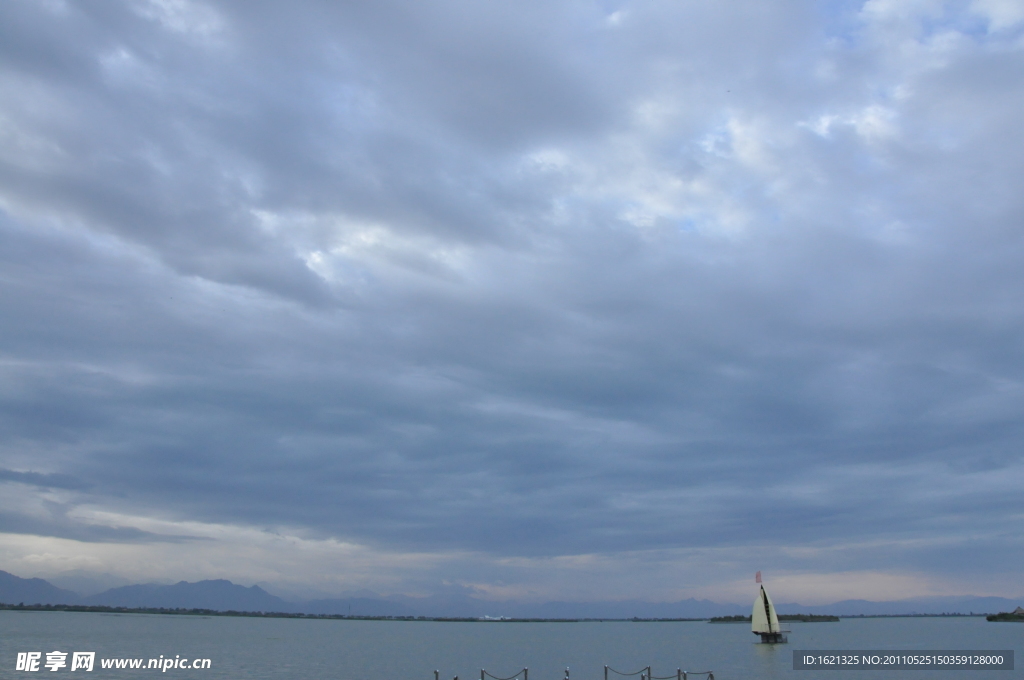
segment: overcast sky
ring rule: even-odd
[[[1017,0],[724,1],[502,0],[245,2],[11,0],[0,8],[0,567],[25,578],[81,569],[136,581],[223,578],[305,594],[466,592],[497,600],[710,599],[747,602],[759,568],[779,602],[944,594],[1020,596],[1024,535],[1024,6]]]

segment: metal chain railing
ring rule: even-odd
[[[709,671],[702,672],[690,671],[689,672],[678,669],[675,675],[661,677],[652,675],[648,676],[647,680],[688,680],[688,675],[707,675],[709,680],[714,680],[713,672]]]
[[[702,672],[677,670],[676,674],[671,676],[653,676],[650,665],[635,672],[629,673],[625,673],[617,670],[606,665],[604,668],[604,680],[609,680],[609,671],[621,676],[631,676],[640,675],[640,680],[688,680],[688,675],[708,676],[708,680],[714,680],[714,676],[712,671],[706,671]]]
[[[619,671],[605,664],[604,669],[604,680],[609,680],[609,671],[619,676],[627,677],[640,675],[640,680],[688,680],[688,675],[707,676],[707,680],[714,680],[713,671],[683,671],[679,668],[674,676],[653,676],[650,665],[637,671],[629,673]],[[529,669],[525,667],[514,675],[507,677],[499,677],[488,672],[482,668],[480,672],[480,680],[515,680],[521,675],[523,680],[529,680]],[[566,667],[563,680],[570,680],[570,672],[568,667]],[[439,670],[434,670],[434,680],[439,680]],[[453,680],[459,680],[457,674]]]
[[[489,673],[485,670],[481,668],[480,680],[485,680],[485,677],[489,677],[495,680],[513,680],[522,674],[524,680],[528,680],[528,668],[524,667],[524,668],[512,676],[505,678],[499,678],[499,677]]]

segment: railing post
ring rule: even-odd
[[[564,680],[569,680],[570,675],[569,671],[569,667],[566,667],[565,672]]]
[[[483,669],[481,669],[480,676],[480,680],[485,680],[485,670]]]
[[[524,680],[528,680],[528,667],[525,667],[523,670],[524,676]]]
[[[439,680],[439,672],[440,671],[436,670],[434,672],[434,680]]]
[[[608,667],[606,664],[604,667],[604,680],[608,680]]]
[[[683,676],[681,669],[677,668],[677,680],[682,680]]]

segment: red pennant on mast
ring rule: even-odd
[[[755,578],[755,582],[759,584],[763,582],[762,581],[761,571],[757,571],[756,574]]]

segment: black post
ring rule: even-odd
[[[606,664],[604,667],[604,680],[608,680],[608,667]]]
[[[564,680],[569,680],[570,675],[569,672],[569,667],[566,667],[565,672]]]
[[[436,670],[434,672],[434,680],[439,680],[439,672],[440,671]]]
[[[485,670],[483,669],[481,669],[480,678],[480,680],[485,680]]]

